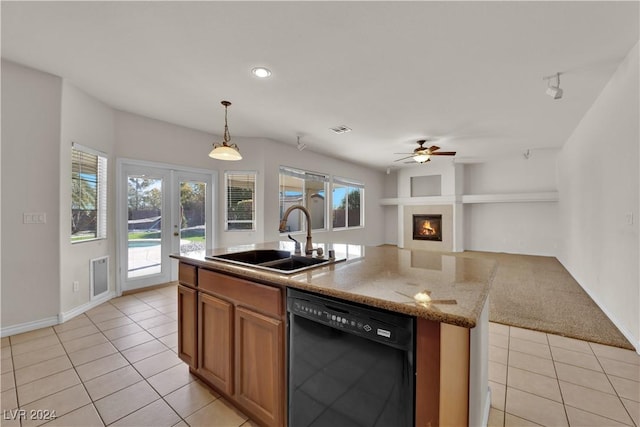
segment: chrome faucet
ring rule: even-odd
[[[279,226],[279,231],[282,232],[286,231],[286,227],[287,221],[289,215],[293,210],[298,209],[302,211],[305,215],[307,224],[307,232],[305,250],[305,255],[312,255],[314,250],[312,243],[311,229],[312,225],[310,212],[302,205],[293,205],[288,208],[283,215],[282,219]]]

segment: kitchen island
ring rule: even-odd
[[[210,256],[257,249],[294,250],[293,242],[274,242],[226,248],[188,256],[172,255],[180,261],[179,312],[179,356],[189,364],[192,372],[263,425],[286,426],[286,288],[293,288],[416,317],[415,362],[415,424],[419,426],[440,425],[480,425],[486,422],[490,405],[487,378],[488,295],[495,268],[493,261],[467,258],[462,254],[441,253],[400,249],[393,246],[369,247],[341,244],[313,244],[326,252],[333,250],[339,262],[298,273],[286,274],[206,259]]]

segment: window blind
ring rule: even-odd
[[[226,172],[226,218],[227,230],[255,230],[255,212],[256,172]]]
[[[82,241],[106,237],[107,229],[107,156],[103,153],[73,142],[71,153],[71,163],[72,193],[71,208],[72,212],[71,225],[72,230],[71,235],[72,242]]]

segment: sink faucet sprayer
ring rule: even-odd
[[[287,221],[289,215],[293,210],[297,209],[301,210],[304,214],[306,218],[307,225],[307,232],[305,250],[305,255],[312,255],[314,250],[312,245],[311,226],[311,217],[310,213],[304,206],[300,205],[293,205],[288,208],[283,215],[282,219],[279,226],[279,231],[282,232],[286,231],[286,227]],[[318,248],[317,251],[319,256],[323,255],[322,254],[322,248]]]

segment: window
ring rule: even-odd
[[[280,219],[289,207],[295,205],[301,205],[309,210],[312,222],[311,227],[312,230],[322,230],[327,228],[326,223],[326,219],[327,203],[326,198],[328,181],[328,176],[321,174],[285,167],[280,167],[279,182],[279,197]],[[305,217],[301,210],[295,210],[288,217],[286,232],[295,232],[307,229],[304,224]]]
[[[255,205],[256,185],[257,172],[225,172],[226,215],[225,222],[227,231],[252,231],[256,229]]]
[[[360,227],[364,225],[362,219],[364,210],[360,208],[364,206],[363,200],[364,198],[364,185],[355,182],[340,178],[334,177],[332,187],[332,224],[334,229],[339,228],[345,228]]]
[[[107,159],[105,154],[99,152],[74,143],[72,149],[71,176],[72,180],[71,221],[71,242],[76,243],[90,240],[106,238],[107,218]]]

